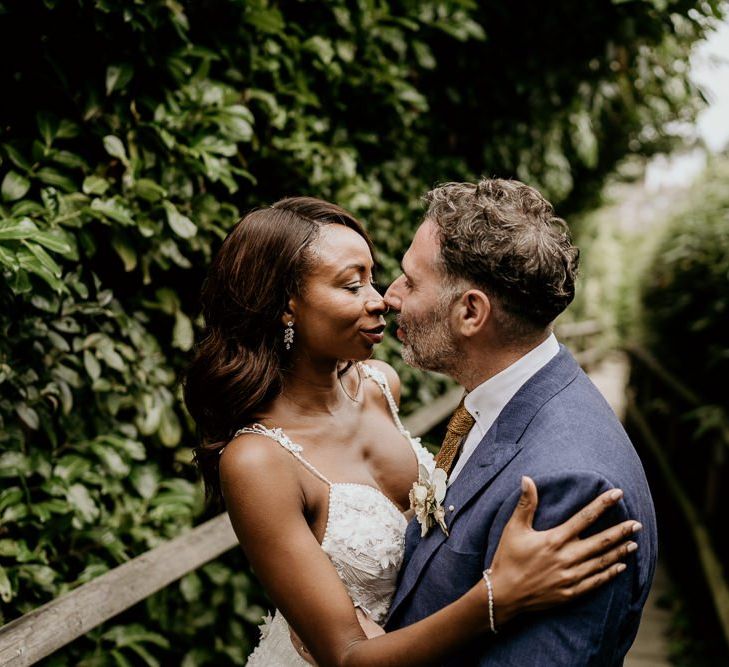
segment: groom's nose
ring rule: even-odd
[[[399,312],[401,309],[402,300],[400,295],[404,276],[401,275],[389,286],[383,297],[385,303],[391,310]]]

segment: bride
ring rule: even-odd
[[[615,490],[602,495],[565,524],[544,532],[533,531],[530,523],[537,504],[534,482],[524,477],[521,500],[499,543],[492,565],[492,596],[483,580],[455,602],[422,621],[388,634],[375,625],[385,620],[403,558],[410,492],[421,465],[433,472],[433,456],[403,428],[398,416],[399,378],[389,365],[370,359],[374,346],[383,340],[385,305],[373,282],[373,247],[361,224],[344,209],[316,198],[289,198],[248,214],[232,229],[212,263],[202,294],[206,328],[185,381],[185,400],[202,436],[195,455],[210,497],[223,498],[244,553],[277,609],[247,665],[273,667],[304,665],[436,665],[465,641],[486,640],[493,620],[497,628],[521,613],[551,606],[603,584],[625,568],[618,560],[635,547],[623,542],[637,524],[630,520],[583,541],[577,536],[621,495]]]

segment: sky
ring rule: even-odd
[[[700,115],[697,125],[699,133],[713,152],[721,151],[729,141],[729,21],[721,24],[718,30],[710,35],[709,39],[697,47],[696,51],[691,60],[691,76],[709,95],[711,106]]]
[[[695,132],[703,139],[709,152],[719,152],[729,145],[729,21],[725,21],[706,40],[697,46],[690,60],[690,71],[692,79],[701,87],[709,101],[709,106],[698,115]],[[657,155],[646,165],[645,186],[648,191],[655,191],[678,185],[685,185],[697,177],[706,166],[707,156],[705,151],[698,148],[689,152],[671,156]]]

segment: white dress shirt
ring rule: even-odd
[[[449,485],[455,480],[476,448],[504,408],[524,384],[553,358],[558,354],[560,348],[555,335],[551,334],[547,339],[518,360],[496,375],[483,382],[465,396],[464,406],[474,419],[474,424],[465,439],[461,453],[448,479]]]

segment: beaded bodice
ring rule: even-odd
[[[327,524],[321,546],[327,554],[345,586],[354,604],[363,607],[376,622],[383,622],[395,591],[398,572],[403,560],[406,519],[397,506],[377,488],[364,484],[330,481],[305,458],[302,447],[294,442],[279,428],[269,429],[259,424],[255,424],[236,433],[255,433],[269,437],[287,450],[313,474],[329,486],[329,498]],[[283,619],[279,612],[262,632],[263,640],[249,660],[248,665],[295,665],[304,664],[293,651]],[[411,437],[400,422],[398,410],[383,373],[363,363],[361,367],[366,376],[377,382],[386,398],[399,431],[410,443],[418,461],[432,471],[434,464],[432,455],[421,445],[419,439]]]

